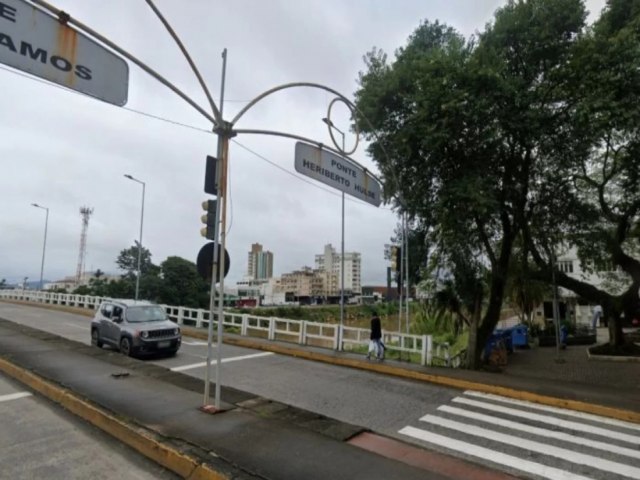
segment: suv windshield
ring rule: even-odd
[[[134,323],[156,321],[162,321],[167,319],[167,316],[164,310],[158,306],[135,306],[127,308],[126,314],[126,318],[128,322]]]

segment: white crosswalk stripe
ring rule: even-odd
[[[554,413],[559,413],[563,415],[577,418],[585,420],[589,420],[614,426],[618,426],[629,429],[640,431],[640,424],[634,424],[614,419],[602,417],[596,415],[544,405],[536,404],[531,402],[502,397],[493,394],[471,391],[466,391],[465,395],[498,401],[504,403],[523,406],[532,409]]]
[[[463,397],[459,397],[452,400],[455,402],[462,403],[500,413],[503,413],[536,421],[556,426],[557,427],[594,434],[634,444],[640,444],[640,437],[596,426],[566,420],[552,416],[544,415],[523,411],[517,409],[469,399]]]
[[[640,479],[640,436],[635,433],[640,429],[637,424],[497,396],[468,391],[461,396],[452,399],[451,404],[439,406],[436,410],[417,419],[415,424],[406,426],[398,431],[400,435],[444,449],[505,467],[510,471],[524,472],[526,478],[541,478],[553,480],[616,479]]]

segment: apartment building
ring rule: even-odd
[[[326,286],[325,284],[326,292],[325,296],[331,296],[340,295],[340,291],[342,287],[342,256],[337,252],[330,243],[324,246],[324,253],[315,255],[315,268],[321,272],[325,272]],[[344,259],[344,287],[345,295],[360,295],[362,290],[361,283],[361,254],[357,252],[345,252]]]
[[[248,254],[248,260],[247,277],[251,279],[260,280],[272,278],[273,274],[273,253],[269,251],[263,251],[263,246],[257,242],[251,245],[251,250]]]

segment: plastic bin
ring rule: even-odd
[[[514,347],[525,347],[525,348],[529,346],[529,336],[528,327],[524,324],[518,324],[511,329],[512,333],[511,337],[512,339],[512,343]]]
[[[512,334],[512,328],[508,328],[504,329],[498,329],[494,330],[494,334],[503,340],[504,346],[508,353],[513,353],[514,349]]]

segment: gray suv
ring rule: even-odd
[[[165,353],[175,355],[181,344],[181,333],[179,327],[169,319],[163,308],[155,304],[145,301],[121,300],[108,300],[101,304],[91,323],[91,338],[92,344],[98,347],[108,344],[119,349],[123,354],[130,356],[159,353]]]

